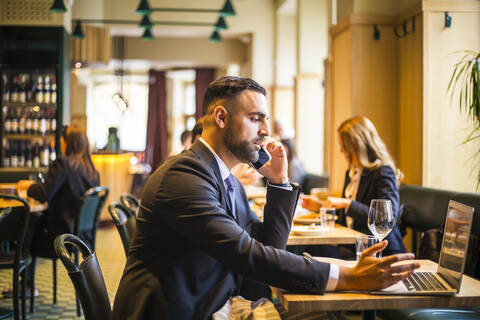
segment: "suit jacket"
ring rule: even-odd
[[[142,199],[133,241],[129,250],[126,266],[116,296],[113,309],[113,319],[209,319],[213,313],[221,308],[233,293],[239,275],[264,283],[296,291],[323,293],[328,280],[330,266],[281,250],[285,248],[299,192],[297,188],[292,191],[271,187],[267,188],[267,200],[263,224],[250,209],[245,192],[240,182],[236,180],[235,196],[237,220],[232,216],[226,192],[215,157],[202,142],[198,141],[188,151],[167,160],[147,181]]]
[[[352,202],[346,214],[354,219],[353,228],[365,234],[372,234],[367,225],[369,207],[372,199],[390,199],[392,203],[392,208],[395,222],[397,220],[399,209],[399,190],[397,184],[396,176],[393,170],[390,166],[386,165],[374,170],[370,170],[364,169],[362,172],[355,201]],[[384,256],[406,252],[402,237],[396,222],[394,228],[386,238],[388,240],[388,244],[383,253]],[[344,198],[346,186],[350,183],[350,179],[347,171],[345,179],[345,183],[342,195]]]
[[[46,213],[42,218],[47,220],[48,231],[52,239],[61,234],[66,233],[73,233],[75,219],[79,206],[81,202],[81,198],[88,189],[99,185],[98,171],[93,179],[87,176],[85,172],[76,168],[72,167],[67,157],[60,157],[54,161],[50,167],[44,183],[34,184],[28,189],[27,195],[41,202],[48,202],[48,209]]]

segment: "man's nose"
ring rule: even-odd
[[[267,121],[265,120],[262,121],[262,126],[261,126],[259,131],[259,135],[266,136],[271,136],[270,127]]]

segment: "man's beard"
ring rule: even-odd
[[[263,141],[264,137],[259,136],[251,141],[242,141],[238,139],[238,135],[233,128],[230,122],[227,126],[225,135],[224,140],[225,145],[230,152],[241,162],[249,162],[253,163],[257,161],[259,157],[259,153],[255,146],[255,143]]]

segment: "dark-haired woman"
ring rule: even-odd
[[[31,251],[34,256],[50,257],[53,256],[53,241],[56,236],[65,233],[73,233],[75,218],[83,195],[88,189],[99,185],[99,175],[94,166],[91,157],[88,140],[84,131],[79,126],[69,126],[63,131],[61,139],[61,148],[63,156],[56,159],[51,165],[44,183],[40,183],[34,184],[29,187],[27,192],[28,196],[41,202],[48,202],[48,209],[40,219],[37,224],[32,243]],[[85,239],[88,243],[90,239]]]

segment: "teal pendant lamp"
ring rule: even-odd
[[[218,43],[222,41],[221,37],[218,31],[216,30],[214,30],[214,31],[210,37],[209,40],[209,42],[214,43]]]
[[[148,15],[144,15],[139,25],[142,28],[147,29],[151,29],[153,26],[153,24],[150,19]]]
[[[149,15],[153,12],[148,2],[148,0],[141,0],[136,10],[136,13],[142,15]]]
[[[225,17],[226,16],[235,16],[236,14],[236,13],[231,2],[231,0],[226,0],[224,7],[221,9],[220,14],[220,15]]]
[[[71,36],[72,38],[77,39],[83,39],[84,37],[83,31],[82,30],[81,21],[79,20],[76,25],[74,29],[74,31]]]
[[[152,34],[150,29],[146,28],[141,38],[142,41],[152,41],[154,39],[153,34]]]
[[[224,30],[228,29],[228,27],[225,20],[221,15],[218,19],[216,24],[215,25],[215,30]]]
[[[63,0],[54,0],[54,1],[51,8],[50,7],[50,12],[55,13],[64,13],[67,11],[65,6],[63,2]]]

